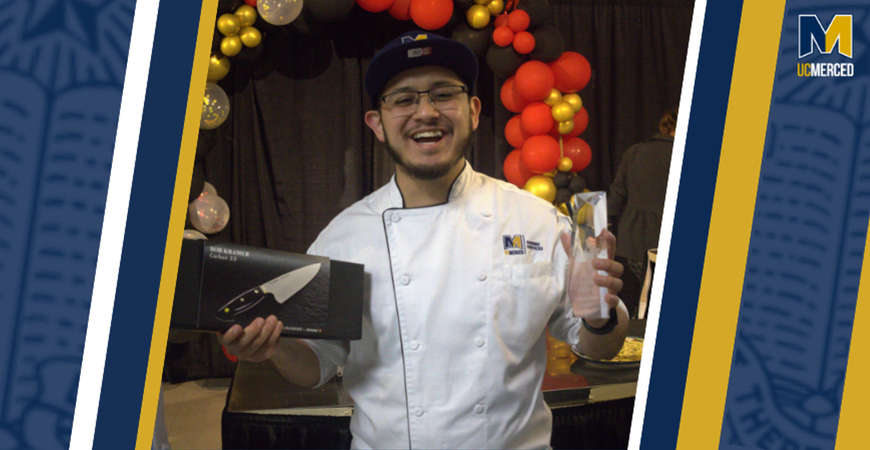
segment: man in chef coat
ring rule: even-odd
[[[236,324],[223,335],[223,342],[232,353],[247,361],[271,360],[278,371],[292,383],[314,387],[327,382],[342,365],[344,386],[356,403],[351,424],[354,448],[491,448],[548,447],[553,422],[540,388],[546,365],[546,330],[591,357],[611,358],[621,346],[628,326],[627,310],[615,294],[620,290],[622,266],[610,258],[592,261],[599,275],[574,263],[569,220],[548,203],[512,185],[474,171],[464,158],[479,120],[481,101],[472,94],[478,73],[477,57],[463,44],[426,32],[409,32],[388,43],[372,60],[364,84],[376,108],[365,113],[365,122],[391,154],[397,166],[392,181],[337,215],[309,248],[309,253],[366,265],[362,340],[348,342],[278,338],[282,325],[274,316],[259,318],[243,329]],[[610,317],[578,318],[572,312],[591,276],[595,285],[607,288]],[[612,251],[615,239],[607,231],[597,240]]]

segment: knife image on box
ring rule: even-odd
[[[242,318],[266,317],[278,310],[280,306],[302,289],[317,275],[321,267],[321,263],[314,263],[286,273],[240,294],[221,307],[217,312],[217,319],[226,322],[247,322]]]

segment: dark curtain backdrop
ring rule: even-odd
[[[392,173],[392,162],[364,124],[362,117],[370,103],[362,88],[364,72],[376,49],[400,33],[413,28],[412,22],[399,22],[385,13],[371,14],[355,7],[347,21],[322,26],[300,18],[288,27],[271,27],[259,20],[257,25],[266,36],[262,45],[233,57],[231,73],[219,83],[231,97],[231,116],[218,130],[200,132],[196,167],[229,203],[232,217],[226,229],[210,239],[298,252],[304,252],[320,231],[339,211],[384,184]],[[654,133],[661,114],[678,103],[692,15],[692,0],[550,0],[554,23],[562,33],[567,50],[579,51],[591,62],[593,74],[589,85],[580,92],[590,117],[589,127],[582,136],[594,151],[591,165],[581,173],[592,190],[608,189],[623,150]],[[469,159],[477,170],[502,179],[502,163],[509,150],[502,131],[511,114],[502,107],[497,95],[504,80],[495,78],[481,57],[481,72],[477,92],[483,103],[481,122]],[[218,14],[232,11],[242,0],[221,0]],[[184,378],[187,370],[167,360],[168,369],[175,370],[174,380]],[[176,349],[191,365],[194,349]],[[454,20],[464,20],[464,11],[456,7]],[[202,363],[215,366],[211,357]]]
[[[303,252],[322,228],[342,209],[385,183],[393,171],[391,161],[363,123],[362,116],[370,103],[362,88],[363,74],[376,49],[401,32],[412,28],[411,22],[398,22],[387,14],[369,14],[355,7],[348,21],[325,26],[314,24],[277,28],[261,27],[266,35],[262,48],[235,57],[230,75],[219,83],[231,97],[232,115],[219,130],[201,132],[198,158],[206,178],[230,204],[232,218],[226,230],[211,239]],[[608,189],[621,154],[628,146],[653,134],[660,114],[678,103],[693,7],[691,0],[551,0],[554,23],[563,35],[567,49],[581,52],[590,62],[594,73],[590,84],[580,92],[590,116],[589,129],[581,136],[593,147],[592,164],[582,173],[591,189]],[[502,178],[501,164],[509,150],[502,131],[510,113],[502,107],[497,95],[503,80],[495,78],[482,59],[478,93],[484,104],[481,123],[469,160],[478,171]],[[221,12],[230,11],[239,1],[221,1]]]

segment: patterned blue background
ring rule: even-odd
[[[870,4],[791,1],[787,3],[754,217],[723,426],[722,447],[833,449],[835,440],[870,207],[870,141],[864,132],[868,123],[868,84],[870,80],[868,42]],[[799,14],[816,14],[825,27],[835,14],[853,14],[853,60],[837,54],[821,55],[817,52],[799,62],[854,62],[854,78],[797,78],[797,23]]]
[[[64,448],[68,446],[96,261],[134,9],[135,0],[0,0],[0,213],[0,274],[4,288],[0,293],[4,314],[0,315],[0,447]]]

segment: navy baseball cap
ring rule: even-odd
[[[373,104],[377,105],[383,90],[389,80],[402,71],[416,67],[432,65],[444,67],[453,71],[467,85],[469,92],[473,92],[478,74],[478,64],[477,57],[470,48],[460,42],[426,31],[417,30],[405,33],[389,42],[379,51],[375,55],[368,68],[365,79],[365,88]]]

